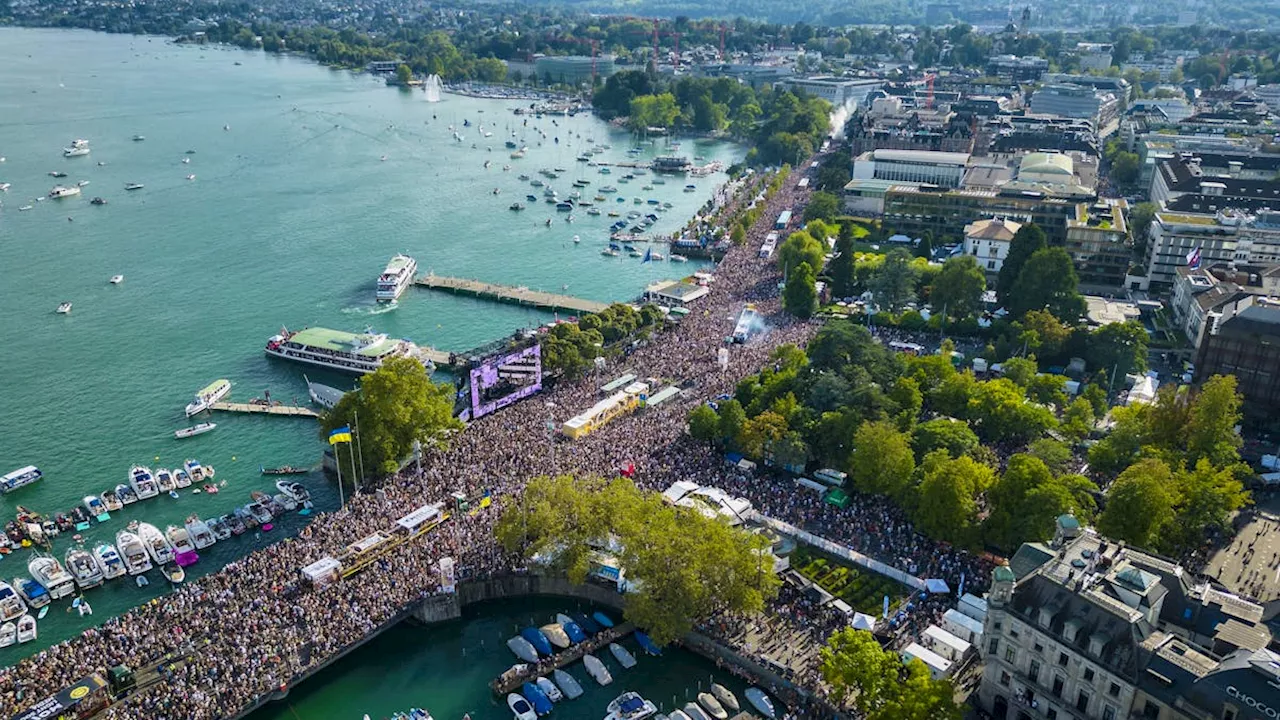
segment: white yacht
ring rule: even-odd
[[[192,486],[192,479],[185,469],[175,469],[174,476],[176,488],[182,489]]]
[[[94,550],[94,556],[102,570],[106,580],[110,580],[126,574],[127,569],[117,549],[109,543],[104,542],[96,546]]]
[[[87,512],[99,522],[104,522],[110,519],[110,516],[107,507],[101,498],[95,495],[84,496],[82,500],[83,505]]]
[[[55,312],[58,314],[69,314],[72,309],[72,302],[61,302]]]
[[[148,571],[153,567],[151,559],[141,538],[136,534],[125,529],[116,534],[116,544],[123,559],[127,570],[132,575],[140,575]]]
[[[17,489],[38,481],[43,477],[42,472],[35,466],[27,466],[6,474],[0,477],[0,493],[6,494]]]
[[[7,583],[0,581],[0,621],[8,622],[14,620],[22,615],[26,612],[26,604],[14,589]]]
[[[390,357],[409,357],[417,359],[431,369],[430,361],[423,356],[419,348],[413,343],[404,339],[393,339],[384,334],[367,333],[357,334],[323,328],[314,327],[298,331],[287,331],[271,337],[264,350],[268,355],[343,372],[363,374],[375,371]]]
[[[87,590],[101,585],[105,578],[102,570],[91,553],[79,547],[73,547],[68,550],[65,556],[66,567],[72,575],[76,586],[81,590]]]
[[[155,477],[159,491],[165,493],[172,491],[176,488],[176,482],[172,472],[166,468],[161,468],[155,471]]]
[[[16,644],[16,637],[17,633],[16,626],[13,622],[5,622],[0,627],[0,648],[4,648]]]
[[[155,526],[148,523],[140,523],[138,527],[138,536],[147,552],[157,565],[162,565],[172,562],[174,558],[174,548],[165,537]]]
[[[35,555],[28,563],[28,569],[35,581],[45,588],[52,599],[57,599],[71,595],[75,590],[75,580],[54,557],[46,555]]]
[[[133,466],[130,470],[128,475],[130,484],[140,500],[143,500],[155,497],[159,494],[158,486],[149,468],[142,466]]]
[[[118,274],[113,276],[109,279],[110,284],[116,285],[121,284],[124,280],[124,275]]]
[[[208,525],[196,515],[189,516],[185,523],[185,529],[196,549],[203,549],[213,545],[216,541],[216,537]]]
[[[177,430],[174,434],[176,439],[188,438],[206,433],[216,429],[217,423],[208,422],[206,423],[200,423],[194,426],[189,427]]]
[[[88,155],[92,151],[87,147],[69,147],[63,149],[64,157],[76,157]]]
[[[519,694],[510,692],[507,696],[507,703],[509,708],[513,714],[515,720],[537,720],[537,714],[527,700]]]
[[[657,714],[658,709],[654,703],[645,699],[636,692],[626,692],[609,703],[605,720],[641,720]]]
[[[53,187],[48,194],[49,198],[58,199],[76,196],[81,194],[81,188],[77,186],[72,186],[68,187],[59,185]]]
[[[28,614],[22,616],[17,623],[17,642],[20,644],[32,641],[37,638],[37,625],[36,618]]]
[[[165,536],[177,555],[195,552],[195,547],[188,531],[183,527],[172,525],[168,525],[165,531]]]
[[[207,480],[212,479],[214,474],[212,467],[204,468],[197,460],[189,459],[184,462],[184,470],[192,482],[201,482]]]
[[[190,417],[209,408],[212,404],[217,402],[227,395],[231,389],[231,382],[226,379],[217,379],[196,394],[194,400],[186,405],[185,410],[186,416]]]
[[[417,266],[416,260],[404,254],[397,254],[389,262],[377,280],[376,293],[376,299],[380,302],[386,302],[395,301],[413,281]]]

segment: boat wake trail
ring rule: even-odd
[[[364,306],[343,308],[340,312],[346,315],[374,316],[384,314],[395,310],[399,307],[397,302],[391,302],[376,305],[378,306]]]

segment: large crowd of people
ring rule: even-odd
[[[768,202],[763,221],[716,267],[713,292],[676,325],[618,359],[598,376],[560,382],[555,388],[472,424],[444,447],[427,451],[420,464],[350,497],[343,509],[319,516],[298,535],[252,553],[207,576],[0,671],[0,715],[16,713],[88,674],[123,664],[137,671],[160,670],[164,681],[132,694],[104,716],[124,720],[207,720],[237,716],[375,630],[399,620],[419,600],[438,591],[437,560],[453,557],[458,581],[504,575],[518,568],[521,560],[504,552],[493,539],[493,522],[530,477],[559,473],[597,475],[634,463],[636,483],[660,491],[676,480],[691,480],[748,497],[760,510],[926,577],[942,577],[954,585],[963,571],[976,586],[984,574],[973,557],[939,547],[914,533],[899,510],[875,499],[859,498],[846,509],[835,508],[783,484],[737,474],[709,447],[687,439],[685,417],[692,404],[731,391],[738,380],[764,367],[774,346],[808,341],[818,326],[781,313],[775,267],[754,253],[779,211],[804,204],[797,173]],[[401,542],[366,570],[327,587],[313,588],[301,580],[300,569],[377,531],[390,531],[398,518],[430,501],[445,501],[455,491],[474,498],[488,491],[495,506],[452,518],[419,541]],[[688,388],[678,400],[623,418],[579,440],[558,439],[548,432],[547,420],[561,422],[595,402],[601,382],[626,370]],[[716,356],[744,303],[751,302],[771,323],[767,333],[749,344],[733,346],[727,369],[722,369]],[[836,621],[815,609],[793,619],[825,634]],[[808,683],[817,679],[807,674],[795,680]]]

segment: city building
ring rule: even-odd
[[[1267,153],[1230,154],[1226,153],[1181,153],[1177,156],[1159,161],[1153,174],[1150,195],[1151,201],[1171,210],[1212,213],[1228,208],[1244,210],[1280,210],[1280,183],[1271,181],[1280,171],[1280,155]]]
[[[1080,63],[1081,70],[1085,72],[1104,72],[1112,65],[1113,55],[1113,45],[1105,43],[1077,42],[1075,53]]]
[[[1250,295],[1275,296],[1280,295],[1280,264],[1254,265],[1235,263],[1217,263],[1197,268],[1178,267],[1169,305],[1174,319],[1192,347],[1199,349],[1207,328],[1215,327],[1222,316],[1222,308]]]
[[[1088,120],[1099,137],[1106,137],[1117,129],[1120,106],[1119,102],[1113,94],[1082,85],[1064,84],[1050,84],[1042,86],[1033,93],[1030,100],[1030,110],[1037,114]]]
[[[1280,263],[1280,211],[1247,212],[1226,208],[1215,213],[1192,213],[1163,210],[1157,213],[1149,229],[1145,262],[1147,289],[1153,293],[1172,292],[1178,268],[1198,263],[1205,267],[1217,264],[1267,264]]]
[[[974,257],[979,267],[990,276],[998,274],[1009,253],[1012,240],[1023,224],[1002,218],[993,218],[976,221],[965,226],[964,230],[963,253]]]
[[[891,150],[882,149],[864,152],[853,159],[852,179],[868,180],[872,179],[933,185],[948,188],[957,188],[961,183],[970,157],[968,153],[922,151],[914,150]]]
[[[1016,82],[1037,82],[1048,70],[1049,64],[1047,59],[1034,56],[1019,56],[1008,54],[990,56],[987,65],[987,71],[989,75]]]
[[[719,77],[725,77],[735,79],[755,89],[759,89],[766,84],[776,84],[786,80],[792,76],[793,72],[789,66],[783,65],[768,65],[729,63],[715,63],[697,66],[694,71],[697,76],[714,78]]]
[[[1195,381],[1199,383],[1215,375],[1235,375],[1243,400],[1245,414],[1268,419],[1275,417],[1275,409],[1280,402],[1280,299],[1252,294],[1220,307],[1213,323],[1207,326],[1196,356]],[[1280,694],[1273,690],[1269,696],[1276,699]]]
[[[863,78],[841,78],[830,76],[812,76],[805,78],[792,77],[778,83],[794,90],[798,90],[826,100],[837,107],[848,106],[866,107],[868,95],[883,86],[884,80]]]
[[[977,695],[982,708],[998,720],[1269,720],[1280,676],[1280,655],[1267,649],[1272,635],[1262,620],[1264,607],[1226,591],[1169,560],[1103,538],[1068,514],[1059,517],[1051,543],[1024,543],[1009,562],[994,571],[982,641],[984,671]]]
[[[1066,238],[1064,248],[1071,257],[1081,286],[1087,290],[1100,292],[1123,288],[1132,261],[1133,249],[1127,224],[1128,203],[1125,199],[1100,198],[1092,203],[1080,203],[1076,205],[1076,215],[1066,220]]]
[[[1133,99],[1134,88],[1125,78],[1102,75],[1067,73],[1047,73],[1042,79],[1045,84],[1071,84],[1089,87],[1102,92],[1113,94],[1123,106]]]
[[[855,156],[872,150],[885,149],[968,153],[974,148],[975,139],[971,118],[950,111],[904,108],[900,98],[892,96],[873,99],[870,109],[854,114],[846,128],[846,137]]]
[[[595,57],[587,56],[543,56],[535,58],[534,69],[539,80],[558,84],[579,85],[592,82],[593,75],[603,80],[616,72],[614,57],[608,54]]]

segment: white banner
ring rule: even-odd
[[[456,592],[455,571],[455,561],[450,557],[443,557],[438,562],[441,590],[448,593]]]
[[[827,553],[895,580],[915,590],[924,590],[926,586],[925,581],[908,573],[855,551],[776,519],[765,516],[753,510],[755,520],[763,523],[777,531],[820,549]]]

